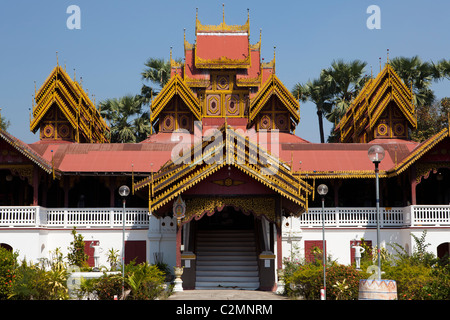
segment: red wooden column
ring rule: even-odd
[[[176,244],[176,265],[177,267],[181,267],[181,243],[182,227],[181,222],[178,226],[177,224]]]
[[[282,267],[282,241],[281,222],[279,225],[277,221],[277,269],[281,269]]]
[[[276,209],[276,219],[275,217],[276,223],[276,228],[277,236],[276,234],[277,240],[277,269],[282,269],[282,200],[281,195],[277,202]]]
[[[417,184],[416,177],[417,177],[416,172],[416,167],[414,163],[411,167],[410,175],[411,193],[411,203],[412,205],[416,205],[416,187],[418,183]]]
[[[38,204],[39,186],[39,170],[37,166],[33,166],[33,183],[32,181],[33,189],[33,206],[37,206]]]

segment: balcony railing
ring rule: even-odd
[[[50,228],[95,227],[99,227],[114,228],[123,226],[123,208],[46,208],[37,206],[21,207],[10,206],[8,207],[0,207],[0,227],[46,227]],[[149,218],[148,209],[144,208],[125,208],[125,227],[146,228],[149,224]]]
[[[122,208],[47,208],[36,206],[21,207],[15,206],[0,207],[0,227],[40,227],[55,228],[90,227],[115,228],[122,227]],[[450,227],[450,205],[414,205],[409,207],[391,208],[380,208],[380,226],[384,228],[393,227],[414,227],[418,226],[435,227]],[[324,208],[325,227],[375,227],[377,223],[375,208]],[[125,226],[135,228],[147,228],[149,224],[149,216],[147,208],[125,208]],[[322,227],[322,208],[309,208],[308,212],[301,215],[299,219],[300,227]]]
[[[408,207],[386,208],[380,208],[380,227],[404,227],[427,226],[433,227],[446,226],[450,226],[450,206],[446,205],[413,205]],[[363,207],[359,208],[324,208],[324,225],[327,227],[376,227],[377,221],[376,208],[368,208]],[[308,212],[305,213],[299,218],[301,227],[322,227],[322,208],[309,208]]]

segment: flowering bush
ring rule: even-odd
[[[11,293],[11,289],[15,281],[16,277],[15,270],[17,263],[17,258],[18,254],[10,251],[4,248],[0,247],[0,299],[6,299]]]
[[[122,294],[122,276],[114,274],[112,275],[106,275],[106,274],[101,277],[97,279],[92,279],[94,280],[93,289],[97,295],[99,300],[114,300],[114,296],[120,297]]]
[[[359,281],[368,277],[367,273],[356,270],[353,266],[349,266],[337,264],[333,264],[333,265],[327,268],[326,276],[327,280],[327,297],[330,299],[355,300],[358,299],[359,287]],[[341,284],[345,281],[345,285]]]
[[[285,267],[285,274],[286,292],[290,297],[299,296],[304,299],[311,300],[320,299],[320,289],[323,288],[323,271],[322,262],[319,260],[307,263],[297,259],[285,259],[284,263]],[[327,299],[333,299],[352,300],[358,298],[359,284],[359,280],[367,278],[368,274],[364,272],[358,271],[352,266],[347,266],[339,264],[329,258],[327,262],[326,275]]]

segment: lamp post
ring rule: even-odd
[[[124,299],[124,286],[125,266],[125,213],[126,197],[129,195],[130,191],[129,187],[125,185],[122,185],[119,189],[119,194],[122,198],[123,205],[122,220],[122,299]]]
[[[378,169],[379,163],[385,158],[385,152],[384,148],[378,145],[374,145],[369,148],[368,152],[368,156],[370,160],[374,163],[375,167],[376,185],[376,205],[377,227],[377,247],[378,269],[378,280],[381,280],[381,269],[380,246],[380,230],[379,197],[379,167]]]
[[[325,196],[328,192],[328,187],[324,184],[322,184],[318,186],[317,190],[320,196],[321,196],[322,204],[322,225],[323,245],[322,251],[323,253],[323,288],[323,296],[322,300],[326,300],[326,262],[325,241],[325,231],[324,226],[325,222],[324,213],[324,198]]]

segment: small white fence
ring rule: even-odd
[[[450,206],[446,205],[413,205],[407,207],[385,208],[380,208],[380,227],[391,227],[438,226],[450,226]],[[324,208],[324,225],[327,227],[376,227],[377,223],[377,219],[376,208],[337,208]],[[309,208],[308,212],[305,213],[299,218],[301,227],[317,227],[322,226],[322,208]]]
[[[44,227],[53,228],[92,227],[115,228],[122,227],[123,208],[45,208],[37,206],[22,207],[10,206],[8,207],[0,207],[0,227]],[[407,207],[391,208],[380,208],[380,226],[384,228],[389,227],[407,227],[422,226],[433,227],[450,226],[450,206],[444,205],[415,205]],[[324,208],[325,227],[373,227],[377,226],[376,208],[364,208]],[[125,227],[147,228],[149,224],[148,208],[125,208]],[[322,208],[309,208],[308,212],[301,215],[299,219],[301,227],[322,227]]]
[[[101,227],[114,228],[123,226],[123,208],[45,208],[37,206],[23,207],[10,207],[0,207],[0,227],[47,227],[51,228],[94,227]],[[149,218],[148,209],[144,208],[125,208],[125,226],[136,228],[147,228],[149,224]]]

